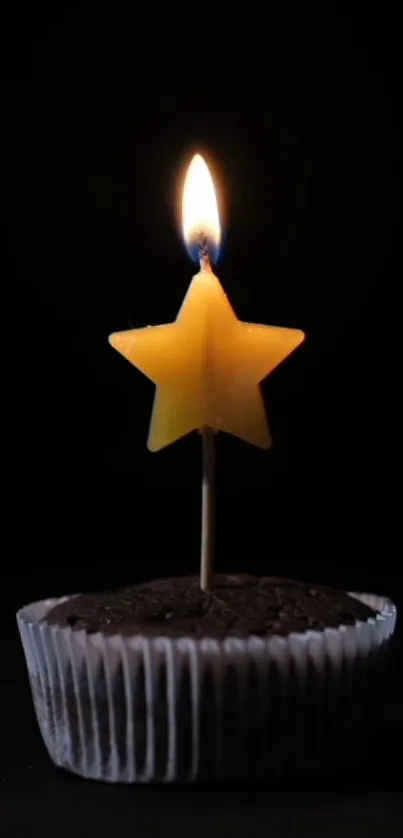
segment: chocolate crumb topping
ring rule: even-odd
[[[215,575],[213,591],[206,593],[199,588],[199,577],[184,577],[159,580],[106,592],[80,595],[55,606],[43,619],[49,624],[73,628],[74,632],[83,629],[90,633],[157,636],[161,635],[173,637],[184,636],[222,638],[226,636],[245,637],[253,635],[265,637],[275,634],[286,635],[292,632],[302,632],[354,624],[376,616],[376,612],[346,593],[318,585],[308,584],[280,578],[266,577],[259,578],[245,575]]]

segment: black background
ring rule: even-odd
[[[11,18],[4,27],[5,218],[7,237],[3,265],[3,409],[4,515],[1,601],[5,660],[2,695],[6,732],[1,729],[4,801],[12,813],[22,788],[29,797],[34,825],[50,789],[61,808],[77,795],[90,819],[98,801],[96,790],[53,774],[36,732],[14,619],[16,609],[30,600],[160,576],[198,572],[200,532],[200,442],[194,434],[156,455],[145,448],[154,387],[107,345],[110,331],[174,320],[194,270],[181,240],[177,213],[183,170],[195,150],[206,155],[219,188],[225,237],[217,272],[240,319],[303,328],[308,342],[263,384],[275,448],[266,454],[226,435],[218,436],[216,565],[219,569],[294,576],[402,598],[398,525],[398,331],[395,324],[397,286],[399,145],[397,93],[398,51],[395,20],[384,17],[284,11],[214,13],[199,7],[164,16],[158,8],[129,14],[57,10],[51,19],[40,10]],[[235,799],[228,790],[223,797],[163,797],[162,809],[181,832],[199,810],[230,823]],[[328,799],[306,791],[293,802],[302,819],[325,825],[331,818]],[[359,791],[346,805],[374,825],[376,798]],[[250,817],[269,817],[264,797],[247,797],[240,817],[251,834]],[[269,799],[273,825],[288,805],[282,796]],[[136,791],[139,810],[145,813],[156,804]],[[118,805],[126,812],[128,797],[122,790]],[[332,797],[333,814],[344,806]]]

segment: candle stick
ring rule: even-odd
[[[201,559],[200,582],[202,590],[207,591],[211,590],[213,583],[213,561],[214,539],[215,493],[214,479],[215,465],[215,433],[213,429],[207,426],[201,429],[202,443],[202,461],[203,465],[202,476],[202,516],[201,539]]]
[[[185,241],[200,261],[200,271],[193,278],[175,322],[160,326],[128,330],[112,334],[109,339],[112,346],[153,381],[157,385],[147,447],[156,452],[197,428],[202,431],[203,461],[201,581],[201,586],[207,590],[212,585],[212,569],[214,433],[219,430],[232,434],[263,449],[271,447],[271,438],[259,383],[282,362],[305,338],[302,330],[245,323],[238,320],[218,279],[211,269],[210,254],[218,251],[220,240],[220,226],[214,187],[208,168],[199,154],[190,163],[183,190],[183,228]]]

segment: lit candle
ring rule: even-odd
[[[202,431],[204,456],[202,550],[202,588],[209,589],[212,580],[213,434],[221,429],[263,449],[271,447],[271,438],[259,383],[278,366],[305,338],[301,330],[245,323],[238,320],[220,283],[211,268],[211,253],[218,253],[221,235],[218,209],[214,186],[210,173],[202,157],[197,154],[190,163],[183,188],[182,215],[183,231],[186,244],[198,254],[200,270],[193,278],[175,322],[159,326],[128,330],[112,334],[109,339],[112,346],[154,382],[156,390],[148,441],[150,451],[157,451],[197,428]]]

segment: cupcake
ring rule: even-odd
[[[396,618],[396,609],[388,599],[368,594],[349,594],[324,587],[277,578],[230,575],[215,577],[213,590],[207,594],[200,589],[198,576],[168,579],[106,592],[42,601],[22,608],[17,615],[38,722],[47,750],[55,764],[87,778],[113,782],[176,782],[275,778],[336,765],[338,758],[346,759],[346,744],[359,751],[359,728],[367,739],[374,711],[385,690],[385,661]]]

